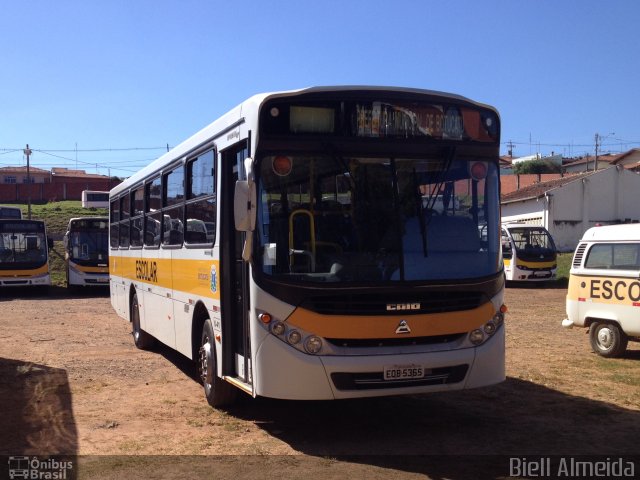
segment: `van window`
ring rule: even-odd
[[[640,268],[640,244],[595,244],[590,250],[584,268],[603,269],[636,270]]]

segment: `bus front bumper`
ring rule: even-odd
[[[305,354],[287,345],[272,335],[268,335],[261,344],[256,356],[256,364],[260,368],[254,368],[255,391],[257,395],[274,398],[298,400],[324,400],[426,393],[479,387],[499,383],[505,379],[505,335],[503,326],[483,344],[477,347],[443,351],[395,355],[395,354],[339,356],[317,356]],[[405,380],[385,380],[383,372],[392,367],[417,367],[424,368],[424,377]]]

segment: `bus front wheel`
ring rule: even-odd
[[[132,298],[131,307],[131,313],[132,333],[135,345],[138,349],[145,350],[151,349],[155,344],[155,338],[143,330],[142,329],[140,323],[140,315],[137,294],[134,294]]]
[[[198,357],[198,375],[203,385],[206,398],[209,404],[214,408],[226,406],[231,404],[236,400],[237,389],[216,375],[216,360],[215,341],[211,319],[207,319],[203,326]]]
[[[591,326],[589,333],[590,341],[593,351],[603,357],[610,358],[621,356],[625,352],[628,343],[628,339],[626,335],[617,324],[605,322],[594,322]]]

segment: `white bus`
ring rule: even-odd
[[[500,248],[499,175],[499,116],[493,108],[453,95],[414,89],[367,87],[321,87],[253,96],[110,191],[110,269],[111,303],[119,315],[131,322],[136,346],[146,349],[157,340],[195,361],[208,403],[217,407],[231,402],[239,389],[251,395],[288,399],[331,399],[420,393],[479,387],[505,380],[504,279]]]
[[[515,224],[502,224],[502,246],[505,269],[505,277],[507,281],[545,282],[555,280],[557,267],[557,251],[552,236],[544,227],[513,223]]]
[[[79,286],[107,286],[109,282],[108,256],[109,252],[108,237],[109,221],[108,217],[80,217],[70,219],[67,230],[64,236],[65,256],[67,271],[67,288]]]
[[[109,191],[96,191],[84,190],[82,193],[82,208],[109,208]]]
[[[45,225],[43,221],[31,220],[5,220],[0,220],[0,287],[41,286],[45,287],[51,284],[48,259],[48,252],[53,243],[47,238]]]

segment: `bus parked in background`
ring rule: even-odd
[[[556,280],[557,258],[557,251],[552,238],[548,231],[543,226],[533,226],[521,224],[502,224],[502,248],[504,261],[505,277],[507,281],[517,281],[538,282]]]
[[[109,191],[96,191],[84,190],[82,193],[82,208],[109,208]]]
[[[107,286],[109,282],[108,256],[109,252],[108,239],[108,233],[109,221],[108,217],[82,217],[70,219],[64,238],[65,256],[67,268],[67,287],[82,286]]]
[[[47,236],[44,222],[35,220],[12,220],[2,219],[0,223],[0,287],[18,286],[47,286],[51,284],[48,260],[48,252],[52,245]]]
[[[23,219],[21,207],[5,206],[0,206],[0,219]]]
[[[617,225],[593,227],[586,231],[575,251],[571,267],[566,304],[567,318],[561,322],[566,329],[575,326],[588,328],[592,351],[604,357],[619,357],[625,353],[629,340],[640,341],[640,224]]]
[[[284,399],[331,399],[420,393],[480,387],[505,380],[504,277],[500,249],[499,172],[499,116],[494,109],[459,96],[415,89],[367,87],[326,87],[253,96],[110,191],[110,281],[112,305],[118,314],[132,323],[134,343],[145,350],[158,340],[195,361],[208,403],[216,407],[232,402],[237,392]]]

